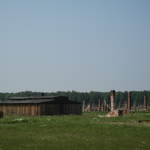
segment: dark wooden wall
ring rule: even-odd
[[[42,103],[40,104],[1,104],[0,107],[0,112],[1,110],[4,114],[5,115],[24,115],[29,116],[46,115],[53,115],[70,114],[80,114],[82,113],[82,109],[81,104],[60,104]]]
[[[1,103],[0,108],[0,112],[1,110],[4,114],[5,115],[26,115],[33,116],[40,115],[40,106],[36,104],[4,104],[2,105]]]
[[[63,114],[61,115],[66,114],[81,114],[82,112],[82,108],[81,104],[41,104],[41,115],[59,115]]]

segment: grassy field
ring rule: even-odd
[[[144,120],[142,119],[150,120],[150,113],[137,113],[128,115],[123,117],[113,118],[103,118],[99,117],[99,113],[86,113],[80,116],[72,116],[74,115],[66,116],[56,116],[34,117],[6,117],[0,120],[0,150],[150,150],[150,123],[138,123],[138,120]]]

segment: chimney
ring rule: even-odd
[[[147,97],[148,96],[144,95],[144,109],[147,110]]]
[[[132,93],[130,92],[128,92],[128,101],[127,105],[128,111],[131,111],[131,97]]]
[[[115,109],[115,97],[116,93],[115,95],[115,90],[112,90],[111,93],[110,97],[111,107],[111,111],[114,111]]]

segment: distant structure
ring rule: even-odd
[[[114,111],[115,109],[115,102],[116,94],[115,90],[112,90],[110,93],[110,101],[111,107],[111,111]]]
[[[51,97],[47,96],[42,96],[38,97],[13,97],[6,101],[0,102],[0,112],[1,112],[5,115],[24,115],[29,116],[48,115],[56,115],[73,114],[81,114],[82,112],[82,104],[74,101],[69,100],[68,97],[62,96],[55,96]]]
[[[123,110],[117,109],[116,110],[115,102],[116,98],[116,94],[115,90],[112,90],[110,93],[110,102],[111,108],[110,112],[105,116],[108,117],[116,117],[124,115],[123,114]]]
[[[132,98],[132,93],[130,92],[128,92],[128,97],[127,108],[129,113],[131,110],[131,105],[132,101],[131,96]]]

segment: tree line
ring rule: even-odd
[[[93,104],[97,105],[99,101],[100,100],[104,101],[108,103],[109,103],[110,97],[110,92],[97,92],[93,91],[89,92],[85,92],[69,91],[59,91],[57,92],[48,92],[42,93],[46,96],[65,96],[69,97],[69,99],[74,101],[81,102],[85,101],[85,104]],[[23,91],[25,92],[9,93],[0,93],[0,100],[3,101],[4,101],[11,97],[20,97],[37,96],[41,96],[41,92]],[[148,99],[148,104],[150,104],[150,91],[131,91],[132,93],[132,104],[135,105],[142,105],[144,100],[144,95],[146,95]],[[127,99],[127,91],[123,92],[119,92],[121,91],[117,92],[116,93],[116,104],[118,105],[122,105]]]

